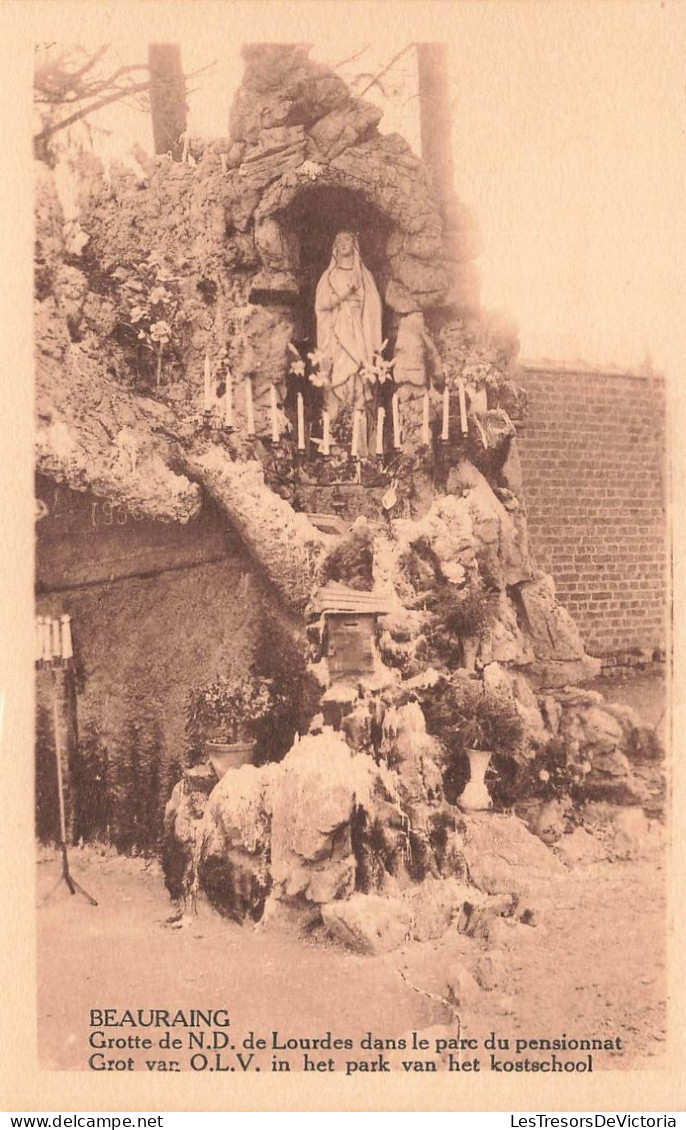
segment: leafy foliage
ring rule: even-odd
[[[482,682],[457,673],[449,679],[442,680],[434,690],[427,714],[428,730],[440,737],[447,749],[460,752],[469,748],[483,750],[514,757],[520,752],[524,736],[523,724],[512,699],[505,694],[485,687]]]
[[[109,840],[113,811],[112,767],[110,763],[110,752],[102,737],[99,727],[91,721],[80,734],[74,763],[75,837],[88,842],[96,840]]]
[[[432,547],[428,538],[422,537],[413,542],[408,551],[403,554],[399,562],[399,569],[416,594],[416,600],[410,599],[413,606],[418,604],[425,607],[435,599],[435,592],[442,579],[439,559]]]
[[[368,527],[353,529],[347,537],[333,550],[325,561],[323,570],[325,580],[340,582],[354,589],[370,591],[373,587],[373,533]]]
[[[427,634],[431,644],[444,654],[452,655],[456,645],[456,637],[484,637],[497,614],[500,596],[496,590],[488,587],[480,576],[474,576],[464,585],[460,586],[443,581],[435,587],[429,604],[434,618]]]
[[[130,719],[124,730],[113,758],[112,789],[112,818],[110,828],[110,840],[119,851],[134,854],[151,854],[158,850],[161,830],[163,744],[159,727],[154,724],[149,726]]]
[[[149,377],[155,369],[155,385],[159,388],[165,351],[170,355],[179,341],[180,332],[186,319],[179,292],[179,276],[173,274],[166,266],[160,252],[152,252],[144,261],[130,266],[120,265],[111,274],[119,285],[119,296],[122,313],[121,326],[123,343],[134,347],[138,372]]]
[[[487,557],[479,561],[478,572],[471,572],[462,584],[449,581],[443,573],[440,560],[427,538],[422,538],[413,543],[400,560],[400,572],[414,592],[402,598],[407,607],[420,608],[429,612],[430,617],[424,632],[428,647],[440,661],[451,668],[459,667],[463,659],[463,642],[467,639],[484,638],[499,613],[500,595],[496,573]]]
[[[191,748],[198,754],[205,740],[228,742],[246,741],[254,735],[255,725],[268,715],[274,704],[272,681],[257,675],[253,669],[249,674],[243,676],[221,675],[210,682],[199,685],[189,692],[186,709],[186,732]]]
[[[423,706],[428,731],[440,739],[445,751],[443,773],[444,786],[447,799],[452,802],[461,792],[469,777],[469,773],[466,751],[471,748],[492,752],[496,779],[489,788],[496,803],[503,800],[518,772],[518,764],[524,749],[525,729],[514,703],[507,695],[484,687],[482,682],[457,671],[450,679],[443,679],[424,694]]]
[[[371,391],[375,391],[378,387],[392,380],[392,371],[396,361],[387,359],[382,355],[388,343],[384,340],[379,351],[374,352],[371,360],[360,367],[360,374],[362,379]]]
[[[75,839],[79,841],[110,843],[120,852],[149,855],[158,851],[162,830],[164,806],[174,784],[182,774],[178,762],[167,760],[159,726],[150,720],[141,722],[128,719],[118,740],[106,741],[97,722],[90,722],[84,727],[70,763]],[[59,817],[53,736],[50,712],[41,707],[38,712],[36,738],[36,833],[41,842],[57,842],[59,838]]]
[[[296,732],[305,733],[312,718],[320,709],[321,688],[307,668],[305,646],[279,618],[265,609],[260,639],[255,654],[255,667],[272,685],[272,703],[270,711],[255,723],[254,733],[257,741],[256,763],[279,761],[291,748]]]
[[[526,766],[518,778],[517,789],[520,797],[531,797],[545,800],[560,799],[570,797],[574,800],[582,800],[584,779],[593,768],[587,758],[572,760],[568,758],[565,744],[556,738],[551,738]]]
[[[453,319],[442,327],[438,334],[438,348],[442,358],[447,379],[452,383],[459,378],[474,386],[497,390],[506,382],[511,374],[512,359],[517,347],[516,336],[510,327],[489,324],[487,319],[483,317],[475,322],[466,322],[460,319]]]

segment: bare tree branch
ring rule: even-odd
[[[66,118],[52,125],[45,126],[33,139],[36,144],[41,145],[57,132],[66,128],[96,111],[112,103],[120,100],[135,92],[148,90],[150,86],[150,81],[130,85],[128,88],[119,89],[81,108]]]
[[[352,62],[359,58],[369,49],[370,45],[367,44],[350,56],[334,64],[330,64],[333,70],[339,69],[347,64]]]
[[[378,88],[383,96],[386,97],[386,90],[379,77],[374,76],[371,72],[362,72],[354,77],[350,84],[354,87],[360,85],[364,80],[369,80],[368,84],[364,89],[363,94],[374,86]],[[360,97],[363,95],[357,95]]]
[[[72,81],[76,81],[82,78],[87,72],[93,68],[109,49],[109,45],[103,45],[91,56],[89,57],[81,68],[71,73],[70,77]]]
[[[396,63],[400,58],[416,46],[414,41],[405,47],[395,55],[383,69],[375,75],[366,87],[357,95],[361,98],[375,84],[380,85],[379,81]]]
[[[103,57],[108,49],[105,45],[92,54],[84,64],[72,69],[69,68],[70,53],[64,52],[55,59],[36,68],[34,79],[34,96],[37,106],[50,106],[53,112],[66,107],[79,106],[66,116],[45,122],[33,138],[36,155],[45,158],[50,140],[54,135],[87,118],[92,114],[117,101],[125,101],[130,105],[129,99],[149,92],[153,83],[150,78],[137,82],[129,81],[131,75],[142,72],[149,74],[149,64],[132,64],[118,67],[105,77],[83,79]],[[214,61],[184,77],[190,79],[206,73],[214,66]]]

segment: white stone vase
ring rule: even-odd
[[[457,804],[463,809],[469,811],[483,811],[492,808],[492,800],[488,792],[485,782],[485,776],[491,757],[491,751],[467,749],[466,753],[469,760],[470,770],[470,777],[463,791],[457,799]]]
[[[485,386],[478,387],[469,382],[465,382],[465,388],[469,401],[469,410],[473,412],[483,412],[487,411],[488,405],[488,392]]]

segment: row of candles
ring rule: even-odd
[[[224,427],[234,428],[234,410],[233,379],[228,367],[225,374]],[[351,454],[354,459],[365,447],[361,430],[365,425],[363,411],[358,409],[353,414]],[[255,422],[252,381],[248,378],[244,381],[246,429],[248,436],[255,436]],[[216,403],[216,397],[213,392],[210,359],[206,354],[204,369],[204,411],[206,415],[211,414]],[[272,383],[270,387],[270,406],[271,440],[277,444],[280,439],[280,418],[278,408],[276,386]],[[300,451],[305,451],[305,419],[303,394],[298,391],[296,408],[297,446]],[[401,439],[398,394],[394,391],[391,404],[393,447],[399,451],[402,446]],[[443,392],[441,440],[448,441],[450,432],[450,392],[447,383]],[[322,438],[318,441],[322,455],[331,454],[330,413],[325,408],[322,414]],[[466,436],[468,432],[465,387],[460,377],[457,382],[461,433]],[[422,429],[422,443],[428,446],[430,442],[430,406],[429,391],[425,390],[423,400]],[[376,429],[376,451],[378,455],[383,454],[383,437],[386,415],[386,409],[380,405],[377,410]]]
[[[73,657],[73,647],[71,629],[71,618],[67,613],[58,618],[42,617],[36,618],[36,662],[41,665],[56,665]]]

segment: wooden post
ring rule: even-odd
[[[148,59],[151,83],[150,93],[154,146],[155,154],[171,152],[174,160],[180,160],[183,152],[182,134],[186,132],[187,124],[186,85],[181,63],[180,46],[173,44],[150,44],[148,50]]]
[[[453,276],[454,283],[450,303],[460,313],[477,312],[480,306],[480,298],[478,276],[470,261],[475,257],[471,245],[476,232],[465,219],[465,211],[460,205],[455,194],[452,137],[452,115],[449,86],[448,49],[447,43],[417,43],[418,92],[419,96],[421,149],[422,157],[432,171],[443,218],[443,241],[447,259],[455,265]]]
[[[443,209],[454,198],[454,169],[452,151],[452,124],[448,80],[448,56],[446,43],[417,43],[417,52],[421,145],[422,157],[432,170]]]

